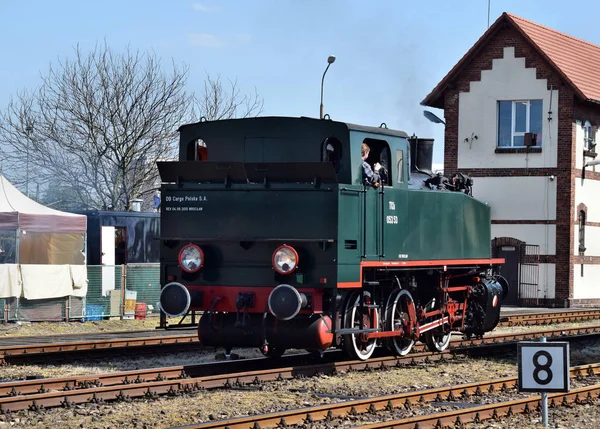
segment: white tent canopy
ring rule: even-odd
[[[72,214],[52,209],[36,202],[32,200],[22,193],[9,182],[4,176],[0,175],[0,230],[13,230],[20,229],[29,232],[77,233],[85,233],[87,228],[87,217],[83,215]]]
[[[4,177],[0,174],[0,257],[0,284],[0,298],[21,297],[28,299],[44,299],[62,297],[70,295],[84,297],[87,292],[87,270],[84,253],[86,243],[87,219],[86,215],[79,215],[55,210],[35,202],[19,191]]]

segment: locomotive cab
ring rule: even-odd
[[[466,193],[458,192],[426,170],[429,153],[403,131],[308,118],[265,117],[201,122],[180,127],[179,161],[157,163],[162,180],[161,235],[161,326],[166,326],[166,317],[180,317],[192,312],[203,313],[197,326],[200,343],[230,350],[234,347],[259,347],[268,356],[278,356],[288,349],[326,350],[330,347],[343,347],[353,358],[368,359],[377,345],[384,345],[394,353],[407,353],[417,339],[425,340],[432,349],[443,349],[451,329],[478,336],[494,328],[499,316],[500,302],[504,289],[491,273],[494,265],[502,261],[490,259],[490,208]],[[367,164],[381,163],[383,180],[375,186],[364,185],[361,147],[364,142],[371,148]],[[426,187],[414,180],[420,174],[429,174]]]

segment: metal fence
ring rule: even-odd
[[[540,245],[521,244],[520,249],[520,271],[519,294],[520,302],[524,305],[538,305],[540,296],[539,274],[540,254]]]
[[[68,297],[38,300],[28,300],[24,298],[12,298],[0,299],[0,322],[33,321],[46,321],[101,320],[109,318],[129,319],[159,316],[158,303],[160,288],[159,264],[128,264],[115,266],[99,265],[91,265],[87,267],[88,273],[88,290],[85,298]]]

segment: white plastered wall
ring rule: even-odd
[[[459,93],[458,156],[458,168],[555,168],[557,164],[556,140],[558,128],[558,89],[548,90],[547,79],[536,79],[536,68],[525,68],[525,58],[514,58],[514,47],[504,47],[504,58],[493,60],[492,69],[481,71],[481,81],[470,82],[470,92]],[[525,100],[528,99],[543,99],[542,153],[520,154],[495,153],[498,132],[497,119],[497,102],[501,100]],[[548,122],[548,111],[552,111],[552,120]],[[470,140],[473,135],[477,136],[477,140]],[[464,141],[468,138],[469,142]]]
[[[474,177],[473,196],[478,199],[487,203],[491,208],[491,216],[493,220],[556,220],[556,202],[557,178],[547,176],[519,177],[512,176],[510,177]]]

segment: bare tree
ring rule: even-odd
[[[32,93],[21,91],[0,114],[0,157],[4,173],[15,185],[24,190],[40,185],[49,191],[42,201],[60,209],[92,209],[127,210],[133,197],[151,201],[158,175],[155,161],[175,158],[177,154],[177,128],[184,123],[198,120],[203,116],[210,119],[220,119],[257,114],[262,111],[262,101],[258,97],[240,96],[236,82],[231,82],[231,91],[227,93],[220,81],[209,77],[199,98],[185,90],[188,68],[174,65],[169,75],[164,72],[160,59],[153,54],[134,52],[116,53],[105,44],[86,55],[76,46],[74,60],[59,61],[58,68],[51,66],[40,87]]]
[[[193,114],[211,120],[220,120],[240,117],[242,118],[254,116],[258,116],[263,111],[264,101],[258,94],[254,87],[254,94],[241,95],[237,83],[237,79],[234,81],[229,80],[230,90],[225,89],[219,74],[215,80],[207,74],[203,90],[198,96],[194,95],[194,103]]]

